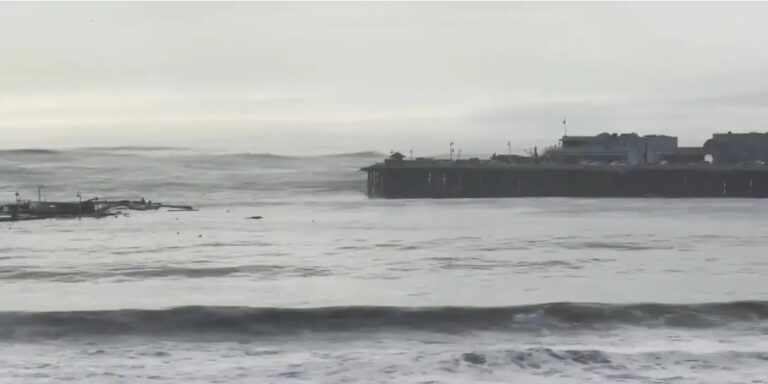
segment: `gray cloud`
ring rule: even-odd
[[[5,3],[0,5],[0,129],[4,134],[3,146],[56,145],[165,144],[241,146],[243,150],[266,152],[326,151],[415,147],[422,153],[440,152],[450,139],[462,142],[470,152],[503,150],[508,139],[522,146],[553,143],[561,132],[561,117],[568,114],[570,128],[583,134],[605,131],[669,132],[693,143],[705,140],[714,130],[767,130],[768,50],[768,4],[752,3],[160,3]]]

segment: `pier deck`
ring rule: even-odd
[[[762,198],[768,197],[768,166],[759,165],[731,166],[704,164],[689,165],[679,164],[656,165],[588,165],[548,164],[516,164],[470,161],[406,161],[381,162],[360,170],[367,172],[367,192],[370,197],[397,198],[455,198],[478,197],[617,197],[739,197]]]

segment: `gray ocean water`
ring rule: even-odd
[[[768,201],[744,199],[528,199],[372,200],[364,197],[365,175],[357,169],[382,158],[374,152],[312,157],[214,153],[188,149],[126,148],[0,151],[0,201],[13,201],[15,191],[34,200],[41,183],[45,200],[76,200],[75,193],[104,198],[130,198],[195,205],[197,212],[131,212],[129,217],[0,223],[0,383],[744,383],[768,383]]]

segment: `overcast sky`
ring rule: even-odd
[[[417,154],[445,153],[451,139],[466,152],[505,152],[508,139],[517,148],[555,143],[562,132],[562,116],[567,115],[569,134],[595,134],[604,131],[672,134],[680,136],[682,144],[700,144],[715,131],[768,131],[768,3],[231,3],[0,3],[0,147],[44,147],[110,145],[162,145],[227,148],[250,151],[295,154],[414,148]]]

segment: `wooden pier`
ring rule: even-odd
[[[713,197],[768,198],[768,166],[759,165],[737,166],[720,166],[708,164],[685,165],[681,164],[655,165],[579,165],[557,164],[513,164],[482,161],[450,161],[446,160],[416,161],[388,161],[361,169],[367,173],[367,192],[369,197],[396,198],[466,198],[499,197]]]

